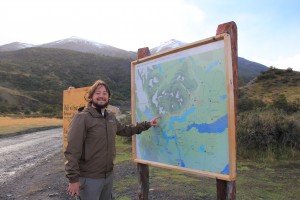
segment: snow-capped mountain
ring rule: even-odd
[[[84,39],[76,37],[72,37],[65,39],[56,41],[49,43],[38,45],[38,47],[47,48],[65,49],[82,52],[85,53],[90,53],[104,55],[116,57],[129,58],[135,59],[136,57],[136,53],[120,49],[119,49],[115,47]]]
[[[179,41],[175,39],[171,39],[171,40],[161,43],[160,45],[151,49],[150,50],[151,54],[155,54],[160,52],[168,50],[182,46],[186,44],[187,44],[187,43],[180,41]]]
[[[128,51],[117,48],[109,45],[103,44],[93,41],[88,40],[73,36],[73,37],[68,38],[48,43],[37,45],[28,44],[24,43],[16,42],[0,46],[0,51],[14,51],[26,48],[34,47],[47,48],[65,49],[70,50],[86,53],[90,53],[104,55],[108,56],[125,58],[129,58],[133,60],[136,59],[136,52]],[[158,46],[150,49],[151,54],[153,54],[171,49],[179,47],[186,44],[185,42],[179,41],[175,39],[170,40],[162,43]]]
[[[0,46],[0,51],[14,51],[27,48],[33,47],[36,45],[31,44],[16,42],[12,42],[14,43],[10,43],[5,45]]]

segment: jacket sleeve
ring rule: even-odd
[[[151,127],[150,122],[145,121],[143,122],[138,123],[135,125],[127,125],[121,124],[116,118],[117,126],[117,135],[124,136],[131,136],[135,134],[139,134],[143,131],[145,131],[147,130]]]
[[[79,180],[80,173],[79,168],[79,161],[82,155],[83,148],[83,144],[86,136],[86,131],[85,120],[84,115],[80,114],[76,114],[73,118],[69,126],[68,131],[68,144],[64,153],[66,160],[65,165],[65,169],[66,177],[68,178],[70,183],[78,182]]]

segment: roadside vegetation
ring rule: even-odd
[[[286,70],[280,70],[272,67],[267,71],[262,73],[251,86],[241,88],[239,91],[238,103],[237,130],[238,154],[241,158],[259,159],[263,160],[267,159],[271,160],[284,158],[293,159],[299,158],[300,142],[300,72],[294,72],[289,68]]]
[[[289,151],[284,154],[282,152],[277,156],[276,152],[270,151],[266,149],[263,151],[253,149],[247,153],[240,151],[240,142],[237,151],[240,155],[237,160],[236,198],[245,200],[262,199],[282,200],[297,199],[300,194],[299,185],[300,187],[300,158],[295,155],[291,156]],[[149,199],[159,199],[172,200],[170,199],[184,200],[188,199],[193,200],[203,199],[208,200],[213,200],[217,198],[216,180],[211,178],[203,177],[181,172],[149,166],[149,180],[150,184]],[[119,174],[115,179],[114,184],[114,192],[115,200],[128,200],[137,198],[138,182],[138,176],[136,170],[136,165],[132,163],[131,140],[126,139],[126,137],[117,137],[116,173]],[[289,155],[284,158],[282,155]],[[259,158],[254,156],[259,154]]]
[[[32,118],[16,116],[11,117],[7,116],[0,116],[0,137],[3,136],[19,134],[34,130],[39,130],[53,128],[62,126],[62,120],[63,119],[42,117]]]

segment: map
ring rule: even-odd
[[[228,120],[228,105],[226,73],[226,62],[224,52],[224,44],[223,40],[212,43],[185,50],[156,59],[137,64],[134,69],[135,105],[134,104],[135,118],[137,122],[149,120],[160,115],[159,126],[151,128],[148,131],[136,136],[136,158],[139,159],[178,167],[227,175],[229,174]]]

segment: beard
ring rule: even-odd
[[[94,106],[95,107],[97,111],[101,111],[101,109],[103,109],[107,107],[109,103],[109,101],[105,102],[107,103],[101,104],[96,103],[98,102],[92,101],[92,106]]]

